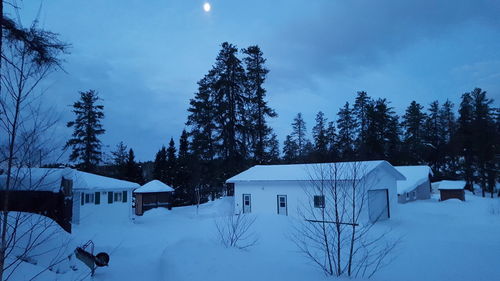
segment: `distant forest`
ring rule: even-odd
[[[469,189],[475,183],[481,187],[483,192],[494,192],[495,185],[499,180],[500,138],[500,110],[487,95],[486,91],[476,88],[462,95],[460,104],[456,105],[448,100],[431,102],[426,108],[414,100],[406,109],[404,115],[398,116],[387,99],[373,99],[364,91],[357,92],[355,99],[347,102],[340,108],[336,117],[329,120],[321,111],[317,113],[310,139],[307,126],[300,111],[291,122],[291,131],[283,141],[281,150],[279,140],[267,121],[278,116],[275,110],[268,106],[264,84],[269,70],[265,67],[266,60],[258,45],[239,50],[235,45],[225,42],[221,46],[214,65],[203,78],[198,81],[198,90],[190,101],[186,126],[182,133],[177,146],[173,139],[158,151],[154,161],[136,164],[133,151],[120,142],[113,153],[113,162],[101,166],[100,143],[97,136],[105,132],[98,120],[105,115],[96,114],[95,149],[77,148],[86,141],[73,138],[67,144],[73,148],[72,160],[78,162],[81,169],[141,183],[155,178],[175,188],[178,204],[193,204],[196,200],[197,194],[218,196],[225,192],[224,180],[254,165],[371,160],[379,159],[388,161],[394,165],[430,165],[434,172],[434,179],[464,179]],[[74,105],[101,113],[103,109],[93,91],[81,93],[83,98]],[[68,126],[77,128],[78,121],[86,122],[77,116],[76,122],[69,122]],[[96,151],[92,156],[85,155],[85,151]],[[89,103],[86,107],[81,105],[85,102]]]

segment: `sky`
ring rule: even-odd
[[[415,100],[426,107],[431,101],[451,99],[458,106],[461,94],[479,87],[486,90],[497,106],[500,96],[500,0],[420,0],[414,1],[392,0],[254,0],[250,1],[228,0],[209,1],[213,9],[208,13],[203,10],[204,0],[90,0],[82,1],[60,0],[17,0],[20,21],[27,26],[38,16],[40,27],[59,34],[61,40],[71,44],[70,53],[64,56],[63,69],[47,78],[43,86],[48,89],[44,99],[59,113],[60,121],[56,133],[62,141],[69,138],[72,129],[63,126],[73,118],[70,105],[79,98],[78,92],[93,89],[98,92],[104,106],[105,118],[103,122],[106,132],[101,138],[106,152],[112,151],[120,140],[133,149],[140,161],[153,160],[155,153],[173,137],[176,143],[185,125],[190,98],[194,97],[197,83],[213,65],[221,44],[226,41],[243,48],[257,44],[263,51],[270,71],[266,83],[268,104],[280,115],[270,121],[282,144],[285,137],[291,130],[290,124],[297,113],[302,112],[310,133],[317,111],[323,111],[329,120],[336,121],[338,109],[347,101],[353,102],[357,91],[365,91],[373,98],[387,98],[398,114],[402,114],[411,101]]]

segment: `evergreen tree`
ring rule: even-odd
[[[180,201],[185,202],[189,202],[194,200],[194,186],[190,171],[192,167],[191,163],[192,159],[189,150],[189,146],[188,133],[184,129],[179,140],[179,149],[177,159],[177,166],[176,189],[175,196],[179,198]]]
[[[266,158],[265,154],[269,138],[272,132],[271,128],[266,124],[266,118],[271,117],[269,118],[277,117],[276,112],[268,106],[266,100],[265,102],[266,91],[263,87],[263,84],[269,71],[264,65],[266,60],[263,56],[262,52],[258,46],[251,46],[243,50],[243,52],[246,56],[243,60],[246,66],[246,75],[245,92],[247,93],[248,103],[248,115],[245,119],[250,120],[248,128],[251,129],[252,140],[251,144],[254,160],[258,163],[262,163]]]
[[[443,133],[444,128],[440,126],[440,107],[438,101],[433,101],[429,106],[428,111],[423,126],[423,143],[427,149],[426,148],[425,159],[430,165],[433,171],[435,176],[441,175],[442,158],[443,156],[441,152],[444,147],[444,140],[442,139]],[[419,152],[424,154],[424,151]]]
[[[298,113],[296,117],[294,119],[292,125],[292,131],[291,136],[293,140],[296,144],[297,152],[297,156],[300,160],[301,159],[305,158],[306,154],[306,145],[308,141],[306,137],[307,132],[306,131],[306,124],[302,117],[302,113]]]
[[[338,115],[337,123],[338,129],[338,148],[340,156],[342,160],[352,160],[354,155],[354,140],[355,126],[355,122],[352,111],[347,101],[344,106],[339,110]]]
[[[166,167],[165,173],[166,179],[165,177],[166,184],[172,187],[177,187],[176,176],[177,178],[177,161],[175,143],[172,137],[169,142],[169,145],[166,152],[167,152]]]
[[[457,140],[459,144],[459,150],[463,160],[461,162],[462,169],[464,178],[466,182],[466,185],[469,190],[473,191],[473,175],[474,171],[473,162],[473,131],[472,126],[473,114],[473,110],[472,99],[470,93],[466,93],[462,95],[462,100],[460,104],[459,113],[457,135]]]
[[[334,122],[330,121],[328,124],[326,136],[327,136],[327,144],[328,156],[327,161],[332,162],[337,160],[338,159],[337,140],[336,128]]]
[[[103,105],[97,104],[99,98],[97,92],[90,90],[85,92],[80,92],[80,100],[73,104],[73,111],[76,116],[75,120],[67,123],[67,127],[73,127],[74,131],[73,130],[72,138],[67,141],[66,147],[72,147],[72,152],[70,156],[70,161],[79,161],[78,166],[84,171],[93,171],[101,160],[102,155],[101,148],[101,142],[97,136],[103,135],[105,131],[102,126],[101,121],[104,117],[103,109]]]
[[[357,94],[354,105],[352,111],[353,115],[355,116],[357,121],[356,124],[356,148],[358,156],[362,159],[367,156],[366,145],[365,146],[366,137],[368,126],[368,108],[372,101],[365,91],[358,91]]]
[[[283,153],[283,158],[285,162],[290,163],[296,163],[299,157],[299,153],[298,151],[299,149],[297,143],[292,137],[291,135],[287,135],[285,141],[284,140]]]
[[[439,112],[439,125],[440,129],[439,131],[440,135],[439,138],[442,142],[442,145],[440,149],[440,153],[442,156],[441,171],[442,177],[452,178],[456,176],[456,173],[459,169],[458,160],[458,156],[460,152],[457,143],[457,139],[455,136],[457,128],[455,114],[454,109],[454,105],[451,101],[447,100],[442,105]]]
[[[268,142],[268,145],[269,151],[268,151],[266,159],[267,159],[267,163],[272,164],[274,163],[275,164],[279,162],[280,157],[279,142],[276,134],[274,132],[271,136],[271,137]]]
[[[424,122],[426,118],[426,114],[422,112],[423,106],[422,106],[414,101],[412,101],[410,105],[406,110],[403,120],[402,125],[404,129],[404,143],[406,148],[408,160],[407,161],[408,164],[419,164],[423,162],[422,155],[423,150],[424,152]]]
[[[162,148],[157,152],[154,163],[153,170],[153,178],[167,184],[167,177],[166,173],[168,164],[167,163],[167,151],[164,145]]]
[[[130,149],[127,155],[127,158],[125,164],[124,180],[135,182],[143,185],[144,181],[142,169],[135,161],[135,155],[133,149]]]
[[[399,152],[400,150],[399,127],[398,117],[390,106],[386,99],[379,99],[368,106],[367,115],[368,122],[366,143],[369,159],[381,159],[392,160],[395,164],[400,162]]]
[[[313,134],[314,142],[314,151],[311,159],[315,162],[326,162],[328,159],[328,145],[329,147],[328,132],[326,127],[327,123],[327,119],[324,116],[323,112],[319,111],[316,116],[316,123],[312,130]]]

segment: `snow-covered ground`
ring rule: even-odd
[[[214,220],[230,212],[233,198],[224,198],[201,206],[197,215],[196,207],[175,208],[171,211],[164,209],[157,209],[146,212],[144,216],[136,218],[134,222],[121,222],[102,224],[88,224],[77,226],[69,237],[73,246],[80,245],[91,239],[96,245],[95,252],[107,251],[111,257],[109,267],[98,268],[94,280],[218,280],[324,280],[329,279],[298,252],[289,238],[292,218],[276,215],[258,216],[253,228],[259,239],[258,244],[247,250],[224,248],[217,240]],[[379,230],[391,229],[392,239],[401,238],[401,242],[394,253],[392,263],[378,272],[372,280],[499,280],[500,272],[500,199],[482,198],[466,192],[466,201],[450,200],[440,203],[437,198],[398,205],[397,213],[389,220],[380,223],[375,227]],[[90,280],[87,269],[79,260],[70,262],[78,267],[77,271],[61,268],[67,273],[57,274],[47,270],[41,276],[40,280]],[[28,275],[40,270],[39,266],[24,263],[13,280],[29,280]]]

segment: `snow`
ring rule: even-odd
[[[73,190],[98,190],[121,189],[132,189],[140,187],[139,184],[131,182],[98,175],[67,168],[62,169],[54,168],[21,168],[13,171],[12,173],[14,180],[13,185],[15,190],[28,190],[47,191],[58,192],[61,186],[61,181],[62,177],[73,180]],[[0,189],[5,186],[6,174],[0,175]]]
[[[158,180],[152,180],[134,191],[134,193],[143,193],[162,192],[171,192],[175,190],[171,187]]]
[[[376,161],[346,162],[315,164],[298,164],[276,165],[257,165],[225,181],[229,183],[248,181],[298,181],[323,180],[331,176],[327,175],[322,177],[320,172],[325,171],[326,173],[331,172],[334,164],[338,169],[336,178],[339,180],[347,180],[352,179],[352,168],[357,167],[360,171],[358,176],[366,175],[378,167],[391,168],[398,179],[404,179],[404,176],[395,170],[387,161]]]
[[[456,181],[448,180],[444,180],[442,181],[441,181],[433,183],[433,187],[437,187],[437,189],[450,190],[460,189],[464,189],[465,185],[465,181]]]
[[[420,185],[429,179],[429,174],[432,175],[432,169],[428,166],[423,165],[421,166],[395,166],[396,170],[397,170],[406,177],[406,181],[397,181],[397,192],[399,196],[405,193],[413,190]]]
[[[169,211],[163,208],[153,209],[132,221],[119,221],[103,224],[92,222],[75,226],[71,239],[71,246],[81,245],[92,238],[96,246],[95,252],[107,251],[111,257],[109,267],[98,268],[93,279],[88,276],[88,270],[80,261],[76,261],[77,271],[61,269],[60,275],[48,270],[38,280],[105,280],[109,281],[120,280],[201,280],[205,281],[256,280],[294,281],[303,280],[331,280],[299,253],[289,238],[295,218],[275,215],[258,215],[252,230],[259,238],[258,244],[247,250],[240,250],[224,247],[218,242],[214,220],[231,212],[235,198],[228,197],[200,205],[198,210],[196,206],[180,207]],[[500,227],[500,214],[491,211],[492,206],[499,206],[499,198],[481,198],[466,191],[466,201],[448,200],[440,203],[436,195],[431,199],[416,201],[412,204],[398,205],[398,212],[388,220],[377,224],[373,227],[374,231],[390,231],[388,238],[401,240],[391,258],[392,262],[377,273],[371,280],[380,281],[453,280],[457,281],[476,280],[497,280],[500,273],[498,262]],[[29,280],[28,274],[42,268],[38,265],[24,264],[17,272],[12,280]]]

